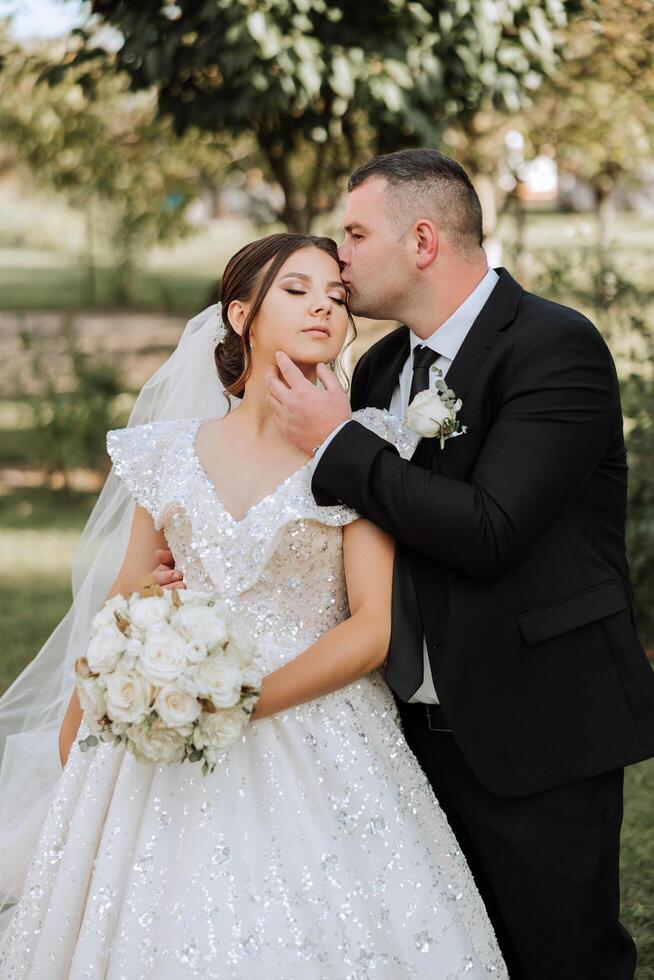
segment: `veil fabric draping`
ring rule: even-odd
[[[86,651],[92,617],[102,605],[117,576],[125,556],[136,503],[112,468],[77,545],[72,567],[72,606],[33,660],[0,699],[0,905],[0,933],[7,926],[13,904],[19,899],[26,872],[61,771],[58,743],[59,730],[74,687],[73,662]],[[216,372],[213,354],[222,326],[219,304],[213,304],[188,322],[173,353],[143,386],[128,420],[129,426],[170,418],[213,418],[225,416],[230,403]]]

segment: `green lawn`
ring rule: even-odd
[[[69,569],[75,543],[94,502],[93,495],[79,495],[68,499],[54,492],[33,490],[0,496],[0,583],[5,611],[3,618],[3,645],[0,657],[0,691],[5,689],[16,675],[31,659],[70,605]],[[651,810],[654,797],[654,761],[628,769],[626,776],[626,796],[622,854],[622,915],[624,923],[636,938],[641,953],[637,980],[654,980],[654,937],[651,926],[651,911],[654,906],[654,838],[651,831]]]

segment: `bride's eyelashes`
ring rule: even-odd
[[[346,306],[347,299],[330,296],[329,298],[340,305]],[[293,295],[306,295],[305,291],[286,288],[285,291]]]

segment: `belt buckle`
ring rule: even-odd
[[[435,706],[429,704],[425,704],[426,711],[427,717],[427,721],[429,730],[437,732],[451,732],[451,728],[438,726],[433,724],[432,725],[431,708]]]

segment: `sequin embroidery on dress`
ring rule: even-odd
[[[247,980],[446,980],[508,977],[492,928],[466,864],[435,797],[403,737],[394,700],[379,671],[341,691],[249,726],[207,779],[191,764],[147,765],[109,744],[83,754],[74,746],[55,791],[27,876],[23,893],[0,944],[0,978],[53,980],[182,980],[193,977]],[[236,521],[222,506],[194,448],[199,419],[163,421],[110,432],[107,443],[116,471],[165,535],[188,587],[216,593],[243,617],[257,639],[267,670],[287,662],[348,615],[341,528],[358,517],[347,506],[317,507],[311,493],[308,463]],[[404,458],[410,458],[418,438],[387,412],[367,408],[354,417],[394,444]]]

